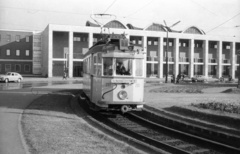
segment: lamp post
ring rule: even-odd
[[[175,23],[171,26],[168,27],[164,19],[164,22],[165,26],[164,26],[167,30],[167,42],[166,43],[167,45],[165,53],[166,59],[166,64],[165,75],[166,73],[165,83],[169,82],[168,81],[168,52],[169,44],[168,33],[169,29],[178,24],[179,23],[181,22],[179,21]]]
[[[237,58],[239,66],[238,67],[238,86],[237,86],[240,90],[240,49],[238,50],[237,51]]]

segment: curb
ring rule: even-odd
[[[24,151],[26,154],[30,154],[29,149],[28,147],[24,136],[23,133],[22,123],[20,122],[22,122],[22,118],[24,111],[26,108],[22,110],[19,117],[18,122],[18,130],[20,137],[21,143],[24,149]],[[33,102],[29,103],[32,104],[32,103]],[[27,108],[29,106],[28,104]]]

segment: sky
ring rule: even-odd
[[[117,20],[125,24],[129,23],[136,27],[145,28],[149,26],[153,23],[164,24],[164,20],[168,27],[179,21],[181,22],[172,28],[172,29],[181,31],[186,29],[191,26],[195,26],[203,30],[208,35],[236,37],[240,37],[240,0],[0,0],[0,29],[19,30],[41,31],[45,29],[48,24],[72,25],[77,26],[85,26],[86,21],[94,22],[93,18],[99,22],[104,24],[112,20]],[[111,14],[111,16],[98,17],[93,14]]]

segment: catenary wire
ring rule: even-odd
[[[239,15],[240,15],[240,12],[238,13],[229,19],[224,21],[224,22],[218,25],[206,32],[207,33],[208,33],[212,31],[224,24],[231,20]]]
[[[112,2],[109,6],[104,12],[104,14],[108,11],[117,0],[116,0]]]
[[[126,16],[126,18],[135,14],[141,10],[146,7],[154,1],[155,0],[153,0],[151,1],[145,5],[134,12]]]

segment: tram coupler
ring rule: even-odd
[[[130,109],[127,105],[123,105],[121,108],[121,111],[123,114],[129,111],[131,111],[131,107]]]

